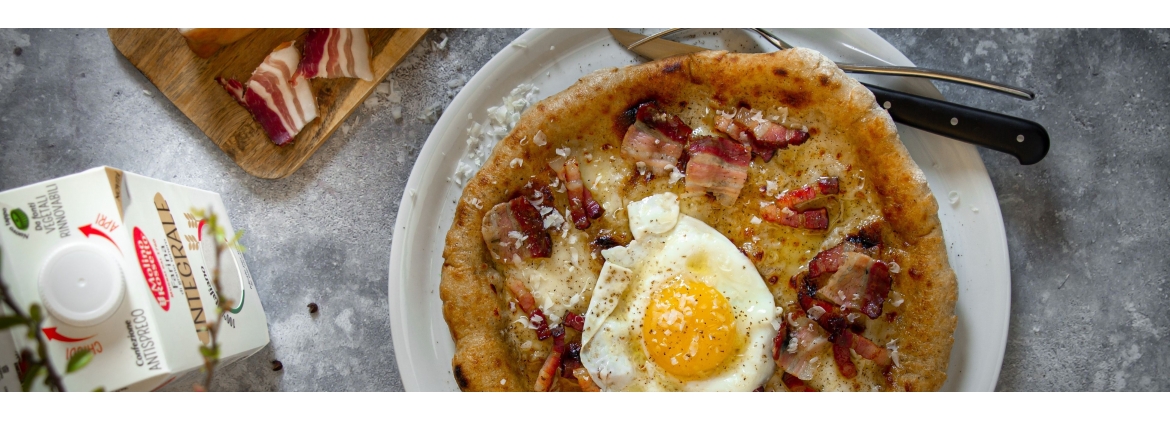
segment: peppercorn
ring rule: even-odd
[[[314,314],[318,312],[318,305],[315,303],[309,303],[308,306],[309,312],[310,314]]]

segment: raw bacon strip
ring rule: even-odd
[[[543,221],[537,209],[525,197],[516,197],[510,201],[496,205],[485,215],[482,223],[481,234],[493,257],[505,263],[519,263],[520,260],[547,257],[551,255],[552,244],[550,236],[543,228]]]
[[[307,78],[302,74],[294,72],[300,61],[300,54],[291,42],[286,42],[276,48],[253,73],[241,95],[242,84],[232,79],[217,78],[221,85],[252,114],[253,118],[258,122],[272,141],[279,146],[289,143],[307,123],[317,117],[316,101]]]
[[[751,157],[750,152],[746,147],[728,139],[712,137],[701,137],[692,140],[687,146],[687,151],[690,157],[687,167],[686,187],[685,196],[697,196],[712,194],[722,206],[728,206],[734,203],[738,197],[746,179]]]
[[[649,127],[663,135],[667,138],[684,145],[688,143],[691,137],[692,129],[676,115],[668,114],[662,111],[654,100],[640,105],[639,105],[635,115],[636,120],[644,123]]]
[[[558,158],[549,164],[566,186],[568,193],[570,214],[577,229],[584,230],[590,227],[590,219],[597,219],[603,215],[604,209],[593,198],[590,192],[585,186],[581,178],[579,166],[575,158]]]
[[[790,145],[799,145],[805,142],[809,135],[807,131],[788,128],[764,117],[762,112],[740,107],[734,114],[718,111],[715,120],[716,129],[745,144],[751,145],[753,154],[761,157],[765,162],[769,162],[776,150],[785,148]]]
[[[315,28],[309,30],[305,39],[305,59],[301,64],[300,71],[310,78],[322,77],[327,78],[358,78],[368,81],[373,81],[373,75],[370,64],[370,47],[365,29],[360,28],[328,29]]]
[[[255,28],[180,28],[178,30],[185,39],[189,48],[200,58],[207,58],[213,55],[220,49],[225,46],[236,42],[250,34],[256,30]]]
[[[643,162],[655,176],[661,176],[672,173],[673,168],[680,166],[680,159],[685,151],[683,143],[676,142],[638,120],[627,131],[622,143],[621,153],[623,157],[636,162]]]
[[[245,86],[235,79],[226,79],[221,77],[217,77],[216,80],[241,106],[248,107],[244,97],[246,90]]]

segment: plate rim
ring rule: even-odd
[[[392,236],[391,253],[388,268],[388,303],[393,351],[405,391],[421,391],[419,376],[412,363],[413,357],[405,322],[409,315],[405,303],[404,278],[407,266],[403,264],[407,248],[404,239],[411,233],[409,224],[414,212],[416,202],[429,192],[417,190],[431,165],[419,165],[431,162],[440,151],[440,137],[453,124],[456,114],[445,112],[436,123],[414,163],[407,182],[403,188]],[[983,160],[978,158],[978,168],[987,179],[987,183],[995,200],[995,206],[988,210],[988,215],[997,221],[997,232],[1001,245],[999,257],[1004,264],[1006,289],[1002,298],[1005,305],[1005,313],[1001,327],[998,350],[995,356],[995,372],[989,385],[983,385],[982,391],[994,391],[1002,370],[1011,318],[1011,272],[1006,230],[997,196]],[[547,36],[556,31],[571,31],[575,29],[541,29],[529,29],[511,41],[480,68],[448,105],[446,109],[461,109],[472,95],[467,87],[481,86],[502,67],[522,53],[523,48],[514,48],[517,44],[524,45]],[[844,35],[867,40],[882,49],[881,55],[899,59],[909,65],[914,65],[903,53],[871,29],[825,29],[829,31],[837,31],[837,37]],[[912,90],[921,95],[944,99],[942,95],[933,84],[924,80],[914,80]],[[958,301],[956,301],[956,316],[958,312]]]

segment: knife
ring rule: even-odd
[[[1044,126],[1032,121],[948,102],[892,90],[862,83],[873,93],[878,104],[885,108],[895,122],[926,131],[1012,155],[1023,165],[1035,164],[1044,158],[1049,150],[1050,140]],[[704,48],[658,38],[642,43],[631,50],[636,53],[652,60],[709,50]],[[623,46],[628,46],[644,39],[644,35],[617,29],[608,29],[612,36]]]

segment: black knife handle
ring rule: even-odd
[[[1051,143],[1045,128],[1036,122],[952,103],[887,89],[868,84],[864,84],[875,96],[878,104],[887,110],[894,121],[899,123],[958,140],[1006,153],[1017,158],[1022,165],[1030,165],[1038,162],[1046,156]]]

